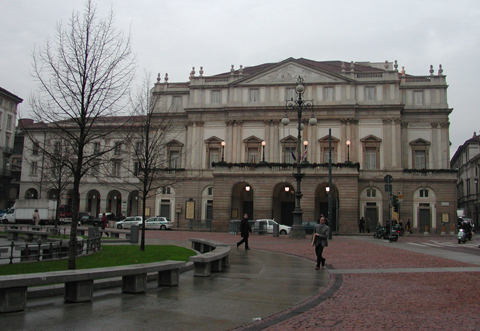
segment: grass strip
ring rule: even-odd
[[[102,251],[87,256],[77,257],[76,262],[76,269],[86,269],[146,263],[168,260],[183,261],[187,262],[190,256],[196,255],[195,252],[187,248],[170,245],[145,245],[145,251],[140,251],[140,246],[124,245],[104,245]],[[0,265],[0,275],[6,275],[45,272],[53,271],[68,270],[68,260],[58,260]]]

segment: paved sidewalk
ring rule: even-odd
[[[237,250],[234,245],[240,237],[223,233],[172,231],[147,231],[147,243],[176,244],[190,247],[189,238],[202,238],[216,240],[232,245],[231,265],[226,272],[207,278],[199,278],[187,273],[182,274],[179,287],[171,289],[151,289],[144,295],[120,295],[116,289],[95,292],[94,302],[85,304],[66,304],[59,298],[52,302],[52,298],[35,299],[25,313],[1,315],[7,330],[41,330],[32,326],[41,325],[44,330],[190,330],[380,330],[480,330],[480,303],[478,292],[480,281],[480,255],[447,251],[433,247],[425,249],[415,245],[406,245],[408,241],[419,243],[430,241],[433,237],[402,238],[396,243],[365,237],[334,237],[324,251],[328,269],[314,271],[314,252],[308,240],[291,240],[284,236],[277,237],[253,235],[250,239],[251,251],[245,252],[242,247]],[[450,238],[434,238],[448,242],[454,240]],[[480,238],[475,237],[473,243],[480,244]],[[254,318],[262,319],[254,322]]]

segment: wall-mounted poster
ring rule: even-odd
[[[186,201],[185,216],[185,218],[189,220],[193,220],[194,219],[195,211],[195,201]]]

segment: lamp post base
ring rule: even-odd
[[[294,224],[291,228],[291,230],[289,234],[289,239],[305,239],[306,237],[305,230],[303,226],[304,225],[296,225]]]

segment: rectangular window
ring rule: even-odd
[[[212,104],[220,104],[221,102],[221,91],[217,90],[213,90],[211,95],[212,97]]]
[[[32,149],[32,155],[36,155],[35,156],[39,154],[39,146],[35,143],[34,142]]]
[[[466,190],[467,192],[466,191],[467,196],[471,194],[470,181],[470,179],[467,179],[466,182]]]
[[[414,153],[415,157],[414,164],[414,168],[417,169],[426,169],[426,155],[425,150],[416,150]]]
[[[212,168],[212,163],[214,163],[219,162],[220,158],[219,159],[220,153],[220,149],[218,148],[210,148],[209,151],[209,161],[208,168]]]
[[[373,170],[377,169],[377,157],[376,148],[374,147],[368,147],[366,148],[365,157],[365,169],[368,170]]]
[[[10,136],[7,135],[5,138],[5,146],[7,149],[10,148]]]
[[[114,155],[120,155],[121,153],[121,142],[115,142],[114,153]]]
[[[136,142],[135,145],[135,151],[137,155],[142,155],[143,151],[143,142],[139,141],[141,142]]]
[[[294,163],[297,161],[295,160],[297,157],[296,152],[296,148],[294,147],[285,147],[284,160],[285,163]]]
[[[10,130],[12,129],[12,123],[13,117],[9,115],[7,118],[7,129]]]
[[[323,163],[329,163],[329,149],[327,148],[325,148],[324,151]],[[333,147],[332,146],[331,151],[332,163],[335,163],[335,148]]]
[[[365,88],[365,100],[368,101],[375,101],[375,87],[373,86],[368,86],[366,87]]]
[[[93,176],[97,176],[99,173],[100,162],[98,161],[93,161],[92,164],[91,171],[91,175]]]
[[[248,153],[247,158],[247,162],[250,163],[257,163],[258,161],[258,148],[248,148],[247,153]]]
[[[428,189],[423,189],[418,193],[420,193],[420,197],[424,198],[428,198],[429,194],[429,193]]]
[[[61,142],[58,142],[58,141],[54,143],[54,154],[59,155],[61,154],[62,150]]]
[[[170,187],[168,186],[163,186],[162,189],[162,194],[167,195],[165,194],[170,194]]]
[[[181,109],[182,103],[182,97],[180,96],[173,96],[172,105],[172,111],[179,111]]]
[[[169,168],[172,169],[180,168],[180,152],[178,151],[172,151],[171,149],[170,153],[169,164]]]
[[[286,100],[294,100],[296,97],[296,92],[294,88],[287,88],[286,91]]]
[[[376,190],[374,189],[367,189],[367,197],[372,198],[376,197]]]
[[[120,162],[113,162],[112,165],[112,176],[116,177],[120,177]]]
[[[94,154],[98,154],[100,151],[100,143],[98,142],[94,142],[93,144],[93,148]]]
[[[134,176],[139,176],[140,172],[140,166],[139,162],[134,162],[134,167],[133,172]]]
[[[325,87],[324,90],[324,101],[334,101],[334,88],[332,87]]]
[[[249,99],[250,103],[258,103],[259,101],[259,90],[257,89],[250,89],[249,92]]]
[[[13,102],[9,102],[8,105],[9,110],[14,110],[14,103]]]
[[[207,193],[210,197],[211,196],[213,195],[213,187],[209,187]]]
[[[424,104],[423,95],[423,91],[414,91],[414,104],[417,105],[422,105]]]
[[[35,176],[37,175],[38,167],[38,166],[37,162],[32,162],[31,164],[30,175]]]

